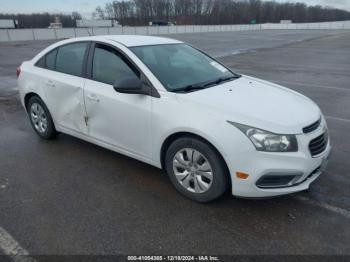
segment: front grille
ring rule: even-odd
[[[317,137],[310,141],[309,145],[309,149],[312,156],[315,156],[320,154],[325,151],[325,150],[327,146],[328,140],[328,136],[327,132],[326,132],[321,135]]]
[[[303,131],[303,133],[309,133],[317,129],[319,126],[321,122],[321,117],[319,120],[313,123],[308,126],[307,126],[302,129]]]

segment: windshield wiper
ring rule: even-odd
[[[229,81],[233,79],[237,79],[241,77],[240,75],[233,75],[235,76],[223,77],[211,81],[203,82],[205,83],[194,84],[188,85],[182,88],[175,90],[172,91],[174,92],[188,92],[205,89],[211,87],[209,86],[217,85],[223,82]]]
[[[240,75],[236,75],[236,76],[225,77],[221,77],[215,80],[209,82],[204,85],[204,87],[208,87],[213,85],[217,85],[224,82],[229,81],[233,79],[237,79],[241,76]]]
[[[204,89],[206,88],[206,85],[188,85],[184,87],[173,91],[174,92],[188,92]]]

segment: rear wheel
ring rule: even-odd
[[[41,138],[46,139],[50,139],[54,138],[57,134],[52,118],[44,102],[37,96],[34,96],[29,99],[27,107],[27,111],[33,128],[35,131]]]
[[[178,191],[190,199],[200,202],[209,202],[221,196],[226,190],[228,183],[228,175],[226,171],[226,166],[218,152],[209,144],[202,140],[194,137],[183,137],[173,142],[166,152],[165,165],[166,170],[173,184]]]

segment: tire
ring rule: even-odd
[[[29,99],[27,107],[27,112],[32,126],[35,132],[42,138],[48,140],[55,138],[57,134],[51,115],[44,102],[37,96],[34,96]]]
[[[165,161],[165,169],[172,183],[179,192],[185,196],[195,201],[204,203],[209,202],[223,195],[229,184],[229,174],[223,159],[217,151],[208,143],[195,137],[186,136],[176,140],[171,144],[166,152]],[[210,166],[206,165],[206,161]]]

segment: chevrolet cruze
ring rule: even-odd
[[[235,73],[203,52],[182,42],[173,39],[145,36],[109,35],[69,39],[53,44],[28,61],[23,62],[17,70],[20,97],[35,132],[44,139],[51,139],[60,132],[68,134],[164,169],[177,190],[184,195],[196,201],[207,202],[219,197],[228,189],[237,197],[269,197],[306,190],[309,186],[325,169],[331,149],[325,120],[318,106],[307,97],[281,86],[255,78]]]

